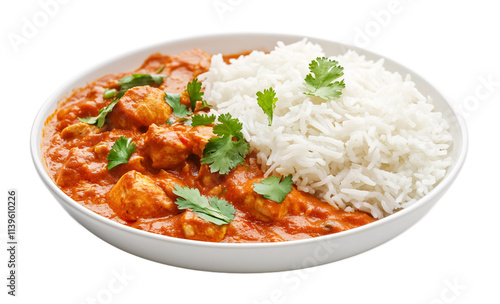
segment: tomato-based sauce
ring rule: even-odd
[[[200,164],[205,146],[214,135],[213,124],[193,127],[174,116],[172,108],[164,101],[164,92],[181,94],[181,103],[189,107],[189,99],[185,97],[186,84],[210,68],[210,56],[197,48],[174,56],[152,54],[136,71],[103,76],[82,88],[74,90],[70,96],[60,101],[57,110],[47,119],[41,148],[46,169],[56,184],[72,199],[96,213],[119,223],[150,232],[180,238],[217,242],[274,242],[301,239],[336,233],[376,221],[369,215],[362,212],[345,212],[293,187],[280,204],[254,192],[253,184],[264,180],[264,175],[253,152],[247,155],[244,162],[225,174],[211,171],[208,164]],[[179,209],[176,203],[178,197],[174,190],[175,185],[197,189],[202,195],[226,200],[235,210],[234,219],[228,224],[215,224],[200,217],[189,209]],[[83,122],[79,118],[97,116],[100,110],[110,104],[112,99],[102,97],[106,89],[120,90],[118,81],[125,76],[133,74],[149,74],[154,75],[159,73],[169,75],[158,85],[137,86],[127,90],[106,118],[104,125],[100,127]],[[108,169],[108,156],[114,144],[123,136],[130,139],[136,147],[127,162]],[[199,101],[193,113],[204,113]]]

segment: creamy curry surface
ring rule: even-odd
[[[186,84],[209,69],[211,56],[196,48],[174,56],[152,54],[140,68],[132,72],[104,76],[82,88],[75,89],[69,97],[60,101],[57,110],[46,122],[42,145],[42,152],[46,169],[54,181],[67,195],[90,210],[119,223],[150,232],[180,238],[217,242],[272,242],[302,239],[335,233],[361,226],[374,221],[370,215],[362,212],[347,212],[339,210],[309,194],[298,191],[294,186],[282,203],[277,203],[253,191],[253,184],[265,179],[253,152],[247,155],[244,162],[226,174],[212,173],[207,164],[200,163],[205,145],[214,136],[212,124],[192,127],[175,117],[171,107],[164,101],[164,92],[181,93],[181,103],[188,106],[190,101],[185,97]],[[175,203],[178,197],[174,192],[174,185],[198,189],[202,195],[227,200],[235,209],[234,219],[228,224],[218,225],[203,219],[189,209],[181,211]],[[108,115],[102,128],[82,122],[78,118],[97,116],[100,110],[110,104],[111,99],[102,97],[106,89],[120,89],[118,81],[129,74],[159,74],[168,75],[161,84],[138,86],[128,89]],[[115,142],[122,136],[131,139],[137,147],[128,162],[109,169],[107,157]],[[193,113],[204,113],[199,101]]]

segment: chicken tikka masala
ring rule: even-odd
[[[219,116],[209,115],[210,106],[202,98],[201,84],[196,77],[210,68],[211,56],[198,49],[194,49],[172,56],[153,53],[136,71],[103,76],[82,88],[74,90],[70,96],[60,101],[57,109],[46,121],[42,144],[43,159],[46,169],[58,187],[74,200],[97,214],[128,226],[154,233],[173,237],[212,242],[279,242],[327,235],[358,227],[374,221],[370,215],[359,211],[347,212],[329,205],[310,194],[299,191],[293,186],[291,176],[277,176],[265,177],[255,155],[239,131],[242,125],[228,114]],[[234,55],[224,57],[228,62]]]

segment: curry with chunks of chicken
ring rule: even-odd
[[[153,53],[140,68],[132,72],[104,76],[72,92],[70,96],[60,101],[56,110],[46,121],[42,144],[44,165],[57,186],[74,200],[97,214],[128,226],[154,233],[173,237],[212,242],[274,242],[301,239],[336,233],[376,221],[369,215],[359,211],[347,212],[330,205],[309,194],[296,190],[291,176],[264,176],[255,153],[243,137],[240,122],[229,114],[217,116],[210,114],[210,105],[203,100],[203,91],[196,77],[210,68],[211,56],[198,49],[194,49],[172,56]],[[224,57],[229,60],[233,55]]]

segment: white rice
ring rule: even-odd
[[[266,174],[293,175],[293,180],[299,190],[311,193],[331,204],[348,211],[361,210],[370,213],[376,218],[381,218],[414,203],[430,191],[444,176],[451,160],[447,155],[447,150],[452,142],[448,124],[439,112],[435,112],[432,100],[422,95],[410,79],[384,69],[382,60],[375,62],[367,60],[353,51],[329,58],[337,60],[344,69],[345,88],[341,97],[335,100],[325,101],[317,97],[305,95],[304,78],[309,72],[309,63],[317,57],[325,56],[320,46],[304,40],[288,45],[279,42],[276,48],[268,54],[258,51],[231,61],[229,65],[224,62],[221,55],[213,56],[210,70],[199,77],[205,88],[205,99],[214,106],[215,114],[230,113],[243,123],[243,134],[254,150],[258,151],[258,159]],[[255,92],[274,87],[278,99],[272,126],[268,126],[267,117],[257,103]]]

